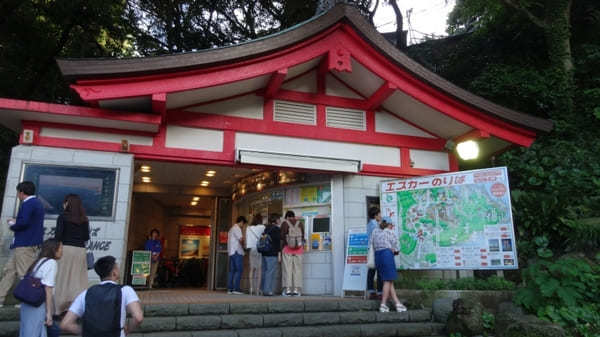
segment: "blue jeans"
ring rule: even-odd
[[[261,282],[261,289],[264,295],[273,295],[273,287],[278,270],[279,264],[278,266],[277,256],[263,256],[262,259]]]
[[[240,287],[240,283],[243,270],[243,256],[235,252],[234,255],[230,255],[229,258],[228,284],[227,286],[229,291],[241,291]]]

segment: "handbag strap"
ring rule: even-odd
[[[33,276],[34,276],[44,263],[48,261],[49,259],[50,258],[46,258],[46,259],[42,261],[42,262],[38,264],[36,268],[29,274]]]

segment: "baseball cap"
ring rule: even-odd
[[[393,224],[393,222],[391,218],[392,217],[387,216],[383,216],[385,217],[382,217],[382,222],[385,222],[389,224]]]

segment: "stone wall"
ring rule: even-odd
[[[17,204],[16,191],[16,186],[21,179],[24,164],[29,163],[87,167],[112,168],[118,169],[117,190],[114,217],[111,221],[91,221],[90,226],[92,230],[91,237],[91,242],[96,259],[106,255],[114,255],[123,267],[126,257],[124,253],[127,240],[129,212],[133,174],[133,154],[93,151],[19,145],[13,148],[7,178],[0,221],[0,267],[5,264],[10,253],[9,248],[13,235],[7,224],[7,219],[15,217]],[[50,236],[56,224],[56,219],[46,219],[44,223],[46,238]],[[88,274],[91,283],[98,282],[98,276],[91,270]]]

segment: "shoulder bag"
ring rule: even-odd
[[[49,260],[48,258],[40,263],[33,271],[26,274],[22,280],[18,283],[13,292],[14,297],[20,301],[35,307],[38,307],[45,302],[46,298],[45,290],[44,286],[41,282],[41,278],[34,277],[35,274],[43,264]]]

